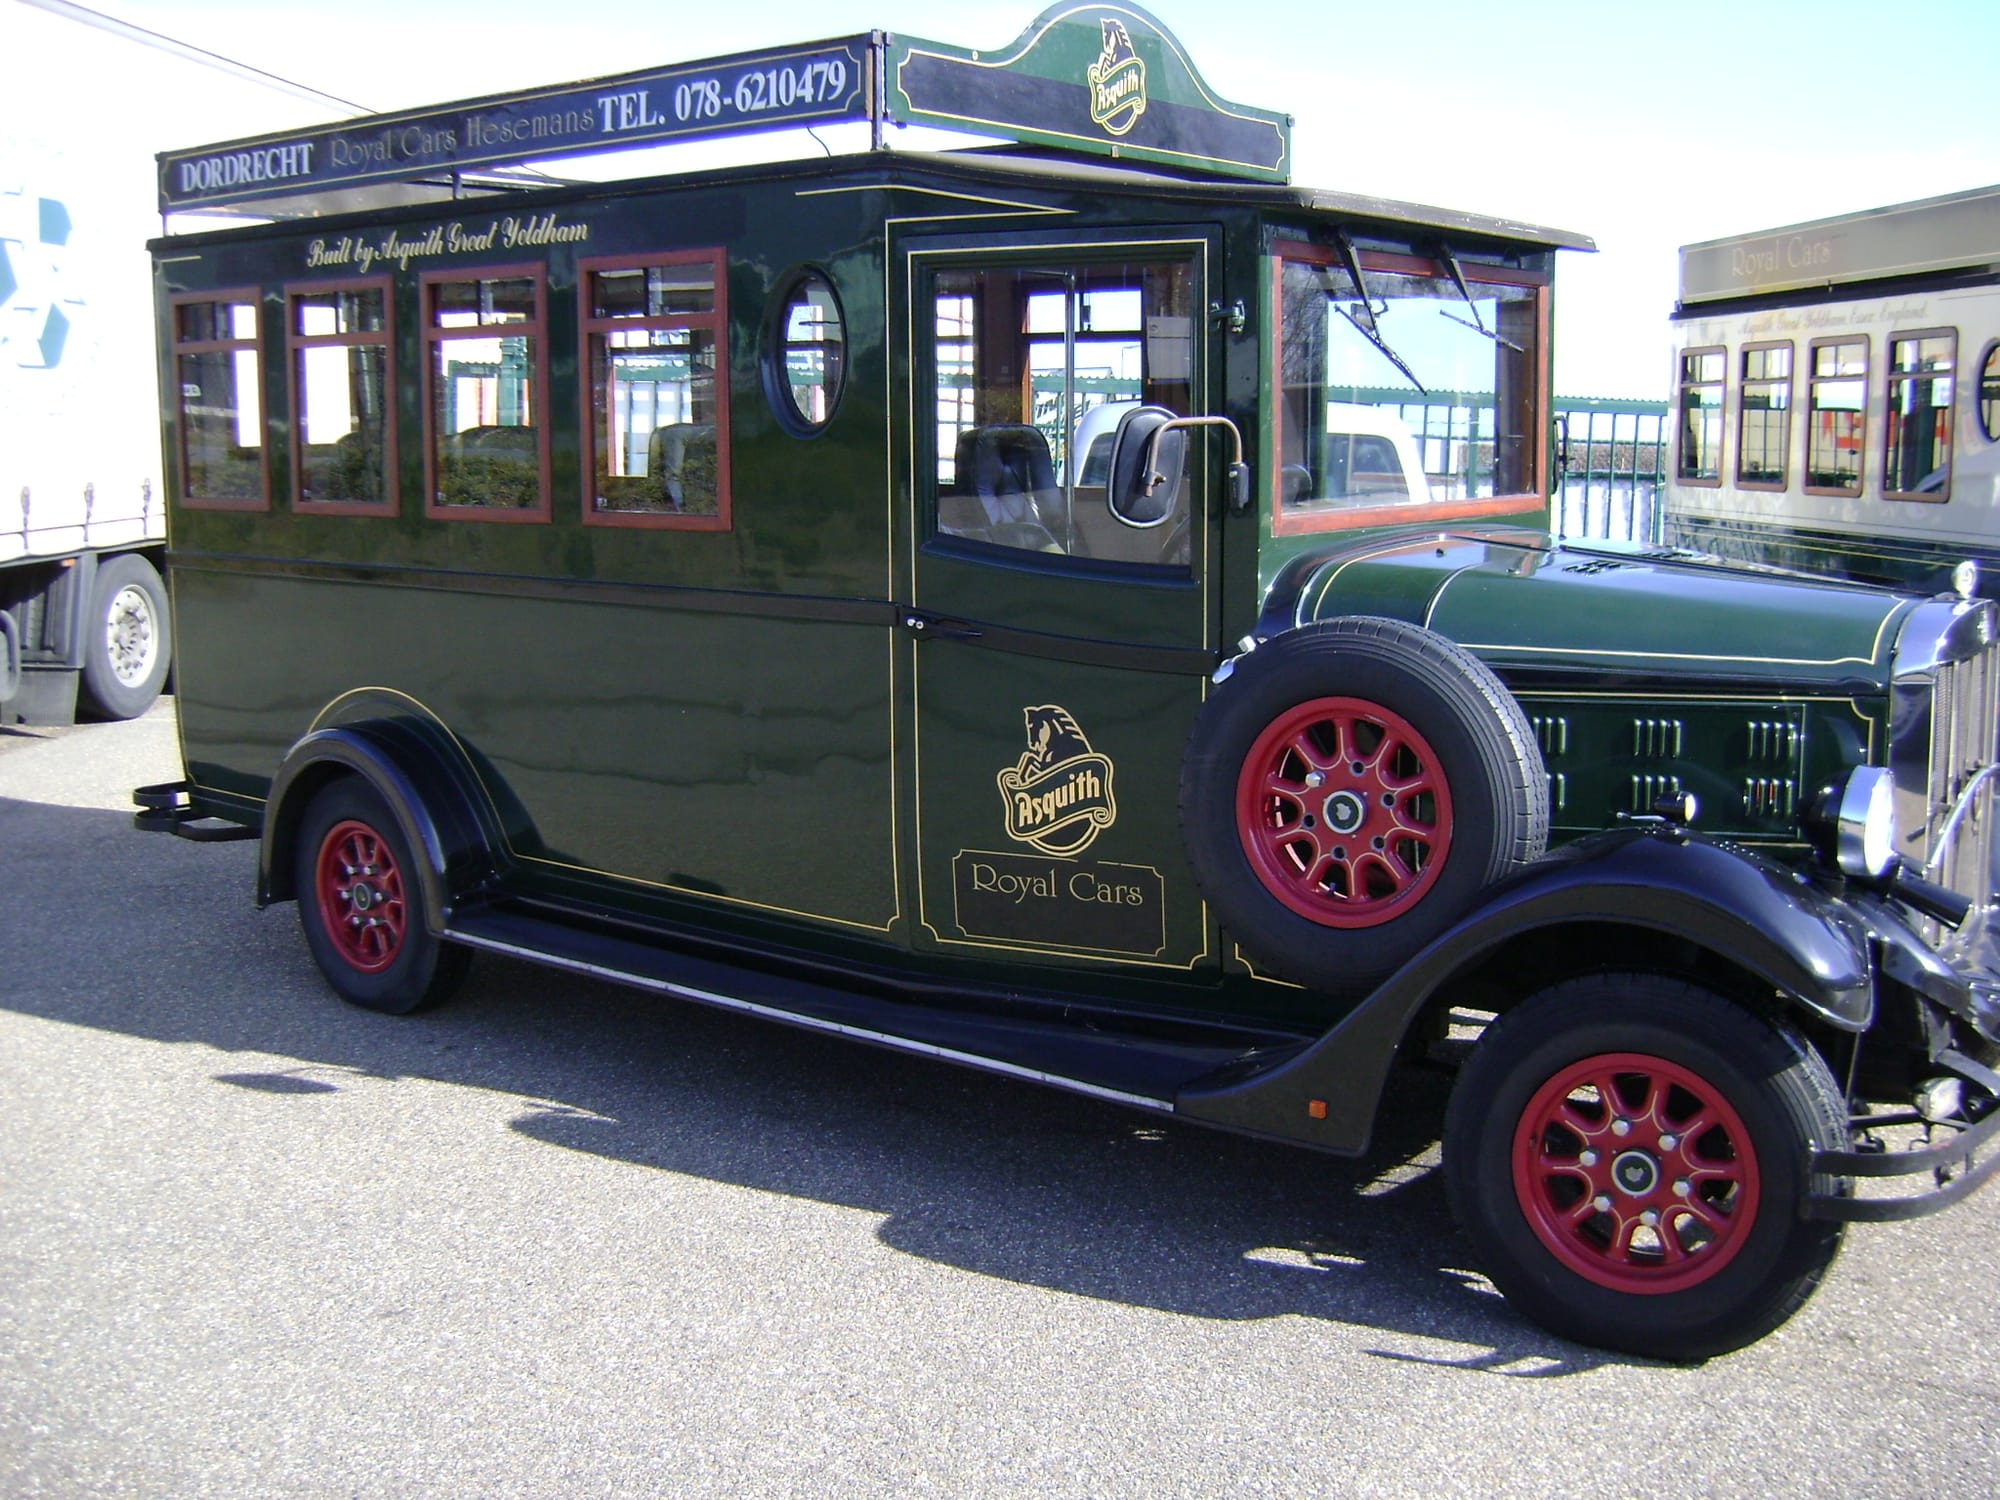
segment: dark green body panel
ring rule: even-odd
[[[924,268],[969,251],[1182,258],[1197,268],[1200,307],[1248,310],[1196,320],[1193,388],[1199,409],[1235,420],[1256,464],[1269,441],[1270,247],[1346,229],[1361,245],[1413,250],[1419,231],[1390,217],[1314,214],[1298,194],[1249,186],[1159,185],[1070,166],[885,159],[814,163],[666,183],[538,192],[533,208],[582,233],[575,243],[455,257],[453,270],[546,257],[552,516],[542,525],[428,519],[422,511],[420,261],[394,277],[398,506],[394,516],[299,515],[289,510],[284,289],[335,273],[311,267],[314,243],[505,216],[506,199],[180,238],[160,246],[159,294],[260,289],[270,512],[169,508],[185,754],[198,802],[253,822],[291,748],[315,729],[409,719],[461,754],[504,844],[491,852],[500,889],[876,969],[1146,1009],[1321,1029],[1351,1004],[1257,976],[1234,952],[1198,893],[1182,850],[1181,754],[1215,668],[1258,623],[1358,613],[1396,615],[1471,644],[1507,677],[1544,733],[1560,837],[1602,827],[1677,776],[1723,807],[1714,829],[1783,844],[1819,768],[1851,763],[1871,742],[1898,606],[1865,592],[1716,580],[1654,562],[1555,550],[1521,532],[1271,536],[1267,500],[1237,514],[1221,503],[1221,443],[1206,447],[1187,571],[1045,566],[936,535],[918,438],[933,398],[912,369]],[[726,531],[650,530],[583,525],[580,259],[726,246],[732,522]],[[825,429],[806,437],[773,416],[763,358],[773,299],[805,265],[825,273],[842,303],[849,354],[846,394]],[[1084,846],[1031,846],[1010,830],[1017,775],[1039,710],[1063,710],[1103,770],[1104,820]],[[1456,253],[1548,269],[1554,251],[1485,232],[1454,231]],[[1729,797],[1765,771],[1785,783],[1766,816],[1728,813]],[[1653,754],[1631,742],[1635,699],[1682,733]],[[1765,768],[1743,725],[1769,722],[1777,760]]]
[[[1530,714],[1550,781],[1552,830],[1558,837],[1586,833],[1685,792],[1696,795],[1703,829],[1751,842],[1797,846],[1799,818],[1816,792],[1842,769],[1880,754],[1886,729],[1882,688],[1910,601],[1867,587],[1756,574],[1604,544],[1564,544],[1543,534],[1497,531],[1483,536],[1440,532],[1381,539],[1304,572],[1288,614],[1294,623],[1353,614],[1380,614],[1427,626],[1471,649],[1502,676]]]

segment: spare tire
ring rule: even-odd
[[[1198,714],[1183,761],[1180,810],[1188,856],[1197,881],[1230,936],[1257,969],[1330,993],[1352,992],[1378,983],[1463,915],[1483,888],[1539,858],[1547,842],[1548,785],[1530,724],[1518,703],[1486,665],[1447,639],[1420,627],[1385,618],[1351,617],[1311,624],[1267,642],[1238,661]]]

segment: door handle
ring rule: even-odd
[[[938,639],[969,641],[980,639],[984,632],[964,621],[946,619],[927,615],[914,611],[904,613],[903,625],[917,640]]]

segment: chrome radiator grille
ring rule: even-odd
[[[1921,848],[1913,853],[1926,866],[1929,877],[1982,905],[1991,901],[1993,890],[1994,783],[2000,775],[1987,775],[1996,759],[1996,730],[2000,730],[2000,665],[1996,665],[1996,646],[1990,644],[1963,659],[1943,662],[1936,667],[1929,714],[1929,749]]]

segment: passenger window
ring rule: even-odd
[[[727,315],[722,251],[707,250],[618,262],[585,262],[582,290],[592,410],[588,430],[586,523],[709,530],[729,527],[727,382],[721,359]]]
[[[1677,477],[1684,482],[1716,485],[1720,482],[1726,352],[1719,348],[1686,350],[1681,356],[1678,393],[1679,437]]]
[[[1738,483],[1751,488],[1783,488],[1786,480],[1792,388],[1792,344],[1786,343],[1748,345],[1742,350],[1738,442]]]
[[[380,513],[393,509],[395,497],[392,370],[387,281],[292,290],[288,300],[288,338],[292,375],[293,429],[293,503],[301,511]]]
[[[1859,495],[1863,468],[1868,350],[1866,339],[1814,341],[1810,347],[1806,492],[1836,495]]]
[[[1108,446],[1121,417],[1145,404],[1189,415],[1194,373],[1194,267],[1186,262],[1124,262],[940,270],[933,284],[933,364],[936,395],[935,468],[939,533],[1031,553],[1187,568],[1191,557],[1192,483],[1181,485],[1172,514],[1140,524],[1118,518],[1108,503]]]
[[[1886,437],[1883,498],[1940,501],[1950,498],[1953,386],[1956,334],[1946,329],[1891,336],[1886,386]]]
[[[501,269],[478,279],[436,272],[422,278],[426,323],[429,440],[426,455],[427,513],[475,520],[538,521],[548,516],[547,433],[542,410],[547,379],[543,271],[538,267]]]
[[[194,508],[263,510],[268,507],[258,345],[257,292],[246,291],[175,300],[173,304],[174,367],[178,390],[180,489],[182,504]]]
[[[779,415],[793,418],[808,431],[816,431],[830,420],[844,389],[846,341],[841,310],[831,285],[822,274],[812,270],[798,277],[787,291],[777,323],[775,346],[771,352],[775,387],[783,393],[785,404]]]

